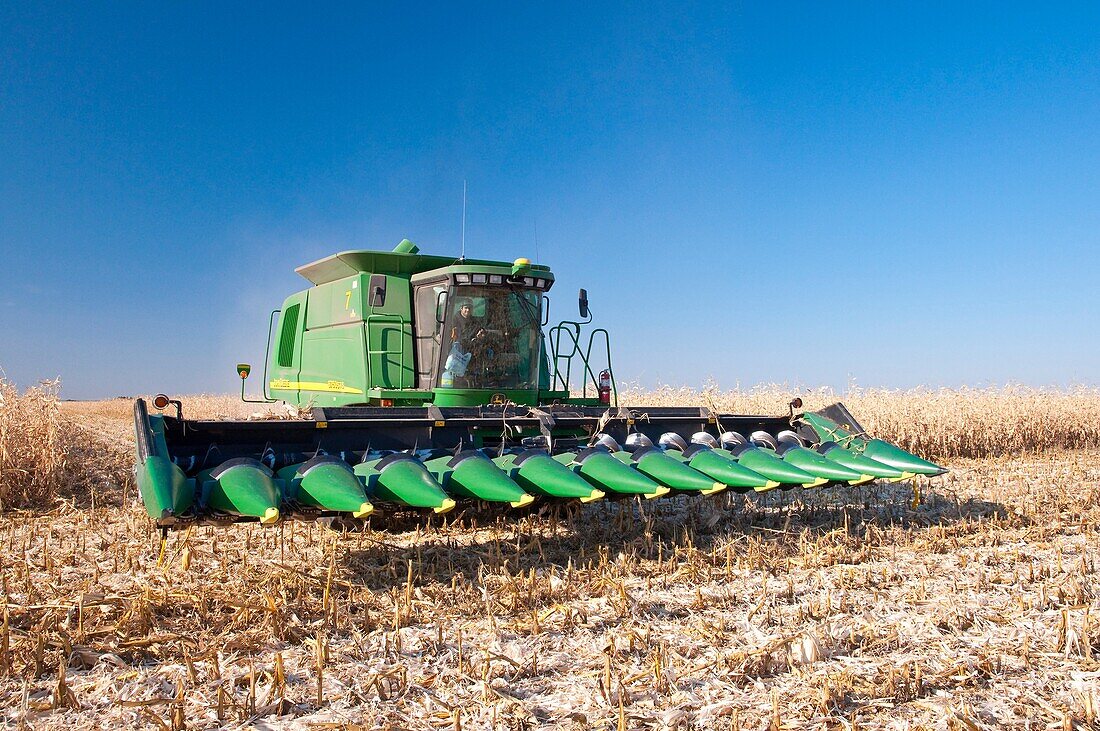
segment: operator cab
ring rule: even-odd
[[[538,393],[542,364],[543,295],[553,284],[548,272],[523,270],[518,261],[514,269],[454,266],[414,276],[412,280],[415,304],[417,365],[417,388],[435,391],[437,403],[459,398],[462,391],[489,391],[520,403],[529,400],[525,393]]]
[[[445,309],[438,368],[439,378],[436,386],[441,388],[516,389],[526,390],[537,388],[538,360],[540,352],[541,292],[520,287],[472,287],[454,288],[442,304]]]

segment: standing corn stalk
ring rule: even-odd
[[[52,496],[58,482],[64,475],[68,454],[64,422],[59,407],[59,381],[44,381],[20,394],[15,385],[0,378],[0,509],[21,505],[40,503]]]

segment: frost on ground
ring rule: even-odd
[[[68,501],[48,514],[9,512],[0,518],[0,570],[5,607],[0,643],[0,715],[9,726],[213,728],[251,724],[263,728],[682,728],[1035,728],[1094,723],[1100,687],[1100,619],[1093,582],[1098,554],[1100,463],[1097,452],[1063,453],[955,463],[946,478],[910,484],[603,505],[503,521],[499,513],[467,513],[425,523],[394,515],[370,532],[339,534],[311,524],[201,528],[170,535],[163,549],[129,487]]]

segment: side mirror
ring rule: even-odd
[[[156,395],[153,400],[153,406],[159,410],[163,410],[170,405],[174,405],[176,408],[176,419],[182,419],[182,404],[180,400],[175,399],[171,399],[166,395],[162,393]],[[243,391],[243,379],[242,381],[242,393]]]
[[[800,397],[796,397],[789,402],[789,412],[792,419],[793,419],[796,410],[801,409],[803,405],[803,401]]]
[[[587,293],[586,289],[582,288],[579,291],[579,312],[581,318],[587,318],[589,315],[589,306]]]

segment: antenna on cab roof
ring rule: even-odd
[[[463,201],[462,216],[461,239],[461,250],[460,261],[465,260],[465,243],[466,221],[466,215],[467,183],[464,179],[463,186]]]

